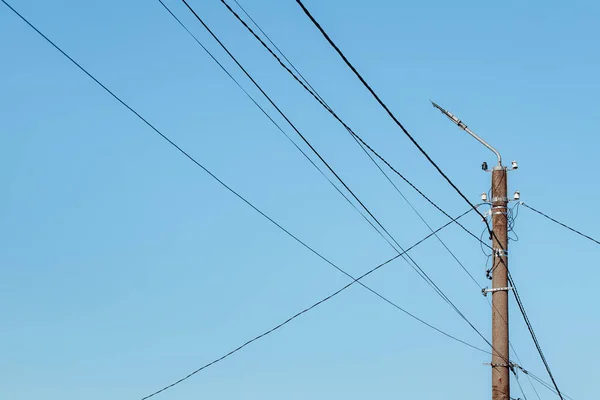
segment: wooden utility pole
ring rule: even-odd
[[[492,372],[492,400],[511,400],[510,391],[510,373],[512,368],[509,357],[508,295],[510,288],[508,284],[508,218],[507,173],[509,169],[502,164],[502,157],[497,150],[468,128],[464,123],[451,113],[432,102],[433,106],[438,109],[454,123],[482,144],[496,155],[498,162],[492,169],[492,197],[491,201],[492,207],[491,211],[492,229],[491,236],[493,252],[492,279],[492,289],[483,289],[483,294],[492,293],[492,358],[491,362]],[[510,170],[516,170],[518,166],[517,162],[513,160]],[[482,165],[483,171],[489,171],[485,161]],[[487,197],[484,192],[481,199],[487,202]],[[518,192],[515,192],[515,200],[518,200]]]
[[[493,234],[492,239],[493,256],[492,273],[492,287],[490,291],[492,296],[492,359],[491,363],[492,371],[492,400],[510,400],[510,377],[509,352],[508,299],[509,290],[508,283],[508,221],[507,206],[508,202],[507,193],[507,168],[501,165],[497,165],[492,168],[492,206],[491,213]]]

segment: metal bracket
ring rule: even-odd
[[[500,364],[488,363],[484,363],[484,365],[489,365],[493,368],[502,367],[507,367],[513,372],[515,371],[515,367],[521,369],[521,367],[517,364],[511,362],[507,364],[504,363]]]
[[[487,296],[487,293],[492,293],[500,291],[508,291],[514,289],[511,287],[507,287],[491,288],[491,289],[486,287],[481,290],[483,296]]]
[[[504,256],[508,256],[508,250],[496,248],[492,250],[494,250],[494,255],[498,257]]]
[[[484,212],[482,221],[486,221],[488,216],[491,216],[491,210],[489,210]]]
[[[509,201],[508,197],[493,197],[491,200],[492,203],[499,202],[507,202]]]

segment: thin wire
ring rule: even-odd
[[[294,74],[281,60],[244,21],[240,18],[238,14],[229,7],[227,3],[221,0],[223,3],[240,21],[271,54],[290,75],[303,86],[304,89],[308,92],[333,116],[341,123],[348,132],[366,148],[379,159],[389,168],[435,208],[450,219],[453,218],[430,199],[411,182],[398,171],[385,159],[379,154],[344,122],[318,94],[305,85],[303,81]],[[477,240],[477,236],[472,233],[461,224],[457,223],[460,227]]]
[[[374,227],[378,233],[397,253],[401,253],[392,242],[393,240],[402,251],[402,247],[398,244],[387,230],[354,193],[329,164],[325,160],[300,131],[296,127],[271,98],[262,88],[243,66],[239,62],[196,12],[189,4],[186,0],[181,0],[214,39],[258,89],[305,143],[311,150],[323,163],[342,185],[361,206],[380,228],[383,232]]]
[[[541,348],[541,346],[536,336],[519,294],[514,281],[509,270],[507,270],[509,283],[513,288],[513,293],[531,336],[544,365],[558,395],[562,400],[563,398],[562,394],[558,387],[555,379],[549,365]]]
[[[254,210],[304,247],[335,268],[350,277],[351,276],[334,264],[311,247],[274,220],[258,208],[248,200],[219,178],[187,152],[180,147],[151,123],[96,78],[82,66],[39,30],[36,27],[4,0],[0,0],[12,11],[57,50],[96,83],[116,100],[125,107],[173,147],[205,172],[222,186],[237,197]]]
[[[335,265],[288,231],[227,185],[201,164],[177,145],[161,132],[153,125],[102,83],[38,29],[14,8],[4,0],[0,0],[14,13],[64,56],[120,103],[124,106],[181,153],[193,162],[229,191],[235,195],[260,214],[284,232],[322,259],[352,279],[352,284],[357,282],[400,310],[441,333],[443,332],[413,315],[395,304],[358,281],[383,266],[401,256],[400,254],[379,265],[360,277],[355,278]],[[430,234],[405,251],[405,252],[413,248],[436,233],[470,212],[470,209],[452,221],[448,222],[436,231]],[[480,350],[477,347],[472,347]]]
[[[274,52],[242,18],[231,7],[226,1],[222,0],[221,1],[235,18],[242,24],[279,63],[285,70],[331,114],[341,123],[355,141],[399,194],[427,227],[432,231],[434,230],[423,217],[369,153],[365,147],[366,143],[363,145],[364,141],[341,119],[310,84],[287,57],[281,51],[255,21],[237,1],[235,0],[236,3],[257,28],[267,39],[290,65],[291,67],[298,75],[297,77],[292,70],[286,66],[278,56]],[[465,266],[450,249],[440,237],[436,235],[437,239],[475,284],[480,290],[482,287]],[[398,173],[404,181],[408,180]]]
[[[257,208],[227,185],[213,174],[206,168],[172,141],[109,89],[65,52],[4,0],[1,0],[7,7],[33,29],[64,56],[120,103],[124,106],[164,139],[170,144],[210,175],[214,179],[231,192],[282,230],[316,254],[319,255],[316,251],[311,248]],[[238,351],[242,348],[279,328],[298,316],[306,312],[339,293],[343,290],[364,277],[402,255],[400,254],[374,268],[370,271],[358,278],[354,278],[337,267],[337,269],[351,277],[353,281],[327,298],[317,303],[269,331],[257,337],[210,364],[211,365],[221,360]],[[485,350],[478,348],[460,340],[436,328],[395,305],[400,310],[441,333],[473,348],[486,352]],[[470,210],[460,215],[457,219],[467,214]],[[444,227],[449,225],[455,221],[450,221],[444,225]],[[178,383],[186,379],[191,375],[177,382]],[[433,236],[432,232],[427,238]],[[424,239],[411,248],[422,242]],[[391,304],[394,305],[391,301],[387,301]],[[358,283],[364,286],[362,282]]]
[[[272,104],[302,139],[321,160],[365,210],[398,247],[400,250],[396,249],[382,233],[378,231],[385,240],[399,253],[403,253],[404,249],[402,247],[360,200],[347,186],[329,165],[325,161],[308,141],[295,127],[291,122],[273,101],[256,82],[212,31],[202,19],[188,3],[186,0],[181,0],[203,26],[227,53],[238,66]],[[409,254],[401,256],[433,290],[478,334],[481,338],[493,348],[490,342],[456,306],[428,275],[414,260]],[[477,206],[473,206],[477,213]]]
[[[526,374],[527,379],[535,394],[538,399],[538,400],[542,400],[536,388],[533,384],[532,379],[529,375],[530,374]],[[521,363],[522,365],[522,362],[515,349],[512,343],[513,342],[509,342],[510,347],[512,350],[520,366]],[[516,373],[513,367],[513,374],[514,372],[516,377]]]
[[[386,298],[382,296],[381,295],[370,288],[366,286],[361,284],[362,286],[384,300],[385,301],[394,306],[398,308],[402,311],[405,311],[395,304]],[[187,32],[191,34],[191,31],[185,27],[185,26],[171,11],[161,0],[158,0],[161,4],[177,21],[178,22],[185,28]],[[348,274],[341,270],[337,267],[331,262],[323,257],[319,256],[331,265],[335,267],[350,278],[355,279],[349,274]],[[338,189],[338,190],[347,201],[351,203],[350,204],[354,206],[346,196]],[[193,35],[192,35],[202,47],[204,49],[208,52],[206,49],[206,47],[201,44],[197,38]],[[337,189],[337,188],[333,183],[332,181],[328,179],[331,184]],[[299,149],[302,153],[303,154],[310,160],[306,154],[301,150]],[[224,69],[221,64],[217,62],[219,65],[220,66]],[[436,233],[432,231],[432,234],[437,235]],[[371,226],[373,226],[373,228],[377,229],[377,228],[371,224]],[[422,273],[422,271],[418,266],[417,267]],[[429,278],[427,275],[427,277],[423,279],[427,279]],[[400,248],[401,246],[398,243],[398,245]],[[213,57],[213,58],[215,61],[217,60]],[[228,73],[228,74],[230,77],[232,76]],[[262,92],[262,90],[259,86],[259,88]],[[289,138],[286,134],[286,136],[289,140]],[[314,163],[313,162],[313,165],[317,166]],[[353,208],[357,209],[357,211],[359,210],[355,207]],[[367,218],[367,222],[371,222],[368,220]],[[426,277],[426,275],[423,271],[423,273]],[[210,54],[212,58],[212,54],[208,53]],[[319,171],[323,172],[320,169],[319,170]],[[365,218],[364,214],[360,214],[364,216]],[[392,248],[394,248],[392,244]],[[247,93],[246,91],[243,92]],[[453,221],[456,222],[456,220]],[[403,250],[402,250],[403,252],[405,251]],[[249,77],[252,79],[250,76]],[[270,119],[272,120],[271,117]],[[318,166],[317,168],[318,170]],[[397,242],[395,243],[397,244]],[[237,60],[236,61],[237,63]],[[240,66],[241,68],[241,65]],[[237,84],[237,81],[236,82]],[[265,95],[266,97],[266,94]],[[256,105],[256,102],[255,103]],[[262,108],[261,109],[262,111]],[[387,234],[387,231],[386,232]],[[389,233],[388,234],[389,236]],[[391,238],[391,235],[390,236]],[[385,237],[384,238],[385,240]]]
[[[524,390],[520,382],[517,374],[516,371],[513,371],[514,376],[520,390],[523,396],[523,398],[524,400],[528,400]]]
[[[172,11],[162,0],[157,0],[164,8],[175,20],[195,41],[210,57],[226,74],[238,87],[269,120],[294,146],[330,184],[374,229],[377,229],[364,213],[344,194],[341,190],[325,173],[306,153],[283,129],[266,111],[232,75],[201,42],[191,31]]]
[[[371,94],[403,132],[409,139],[426,158],[429,162],[452,187],[472,208],[474,205],[462,192],[442,170],[406,129],[356,69],[349,61],[336,44],[332,40],[304,5],[301,0],[296,0],[306,15],[352,71]],[[538,343],[530,323],[528,323],[528,328],[549,374],[556,389],[562,400],[562,397],[552,374]],[[513,291],[524,319],[528,322],[528,318],[520,301],[516,288]],[[496,236],[492,230],[487,220],[479,210],[475,211],[481,216],[485,223],[490,235]],[[510,278],[510,273],[506,264],[500,256],[499,258],[505,265]]]
[[[68,59],[90,78],[120,103],[135,115],[160,136],[203,170],[219,183],[267,219],[289,235],[294,238],[306,247],[308,246],[302,242],[253,205],[218,178],[191,156],[161,132],[148,121],[115,94],[66,53],[10,5],[5,0],[1,0],[7,7],[43,38],[64,56]],[[362,276],[353,280],[348,286],[377,269],[399,257],[400,254],[381,264]],[[446,334],[447,336],[478,350],[489,354],[489,352],[471,345]],[[322,301],[317,304],[313,305],[311,309],[322,303]],[[453,220],[444,225],[444,227],[455,221]],[[420,241],[406,251],[407,251],[423,241]],[[315,251],[309,248],[309,249],[317,254]],[[433,235],[431,233],[427,238]]]
[[[552,385],[544,381],[529,371],[523,368],[522,366],[517,365],[515,366],[525,374],[529,376],[553,393],[558,395],[558,393]],[[561,394],[568,399],[572,400],[574,399],[563,392]]]
[[[539,214],[561,226],[575,233],[596,243],[596,244],[600,244],[600,241],[597,240],[571,227],[559,221],[540,211],[528,205],[523,202],[520,202],[520,204],[529,209]]]
[[[331,294],[307,308],[295,314],[281,323],[239,346],[222,356],[212,361],[193,371],[184,377],[142,398],[141,400],[146,400],[175,386],[190,378],[201,371],[223,360],[241,350],[245,347],[258,340],[276,331],[295,319],[313,309],[329,300],[350,287],[357,282],[361,284],[360,280],[364,278],[373,272],[401,256],[400,254],[378,265]],[[404,310],[401,310],[413,318],[442,334],[456,341],[486,354],[491,354],[489,352],[455,337],[433,326]],[[404,252],[408,252],[433,235],[433,232],[410,247]],[[436,232],[450,225],[453,221],[450,221],[438,229]],[[455,219],[458,219],[465,215],[472,210],[471,209]]]
[[[290,66],[301,78],[304,82],[320,99],[324,101],[322,98],[312,86],[309,82],[300,72],[277,45],[273,42],[269,36],[258,24],[245,9],[237,0],[234,0],[235,3],[257,28],[278,52],[287,62]]]
[[[475,206],[442,170],[407,130],[376,93],[333,41],[304,5],[301,0],[295,0],[307,16],[328,42],[371,94],[403,132],[429,162],[438,172],[451,186],[471,207]],[[485,219],[479,210],[475,211],[484,219]]]

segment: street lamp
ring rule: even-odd
[[[497,157],[499,166],[502,166],[502,161],[500,153],[494,148],[486,142],[480,137],[469,129],[464,123],[455,116],[432,101],[431,100],[432,105],[439,110],[452,121],[486,147],[494,153]]]

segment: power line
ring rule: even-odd
[[[466,320],[466,317],[459,311],[447,297],[446,298],[444,293],[439,290],[433,281],[426,275],[414,261],[413,259],[408,256],[415,264],[419,270],[420,271],[426,276],[424,278],[422,274],[421,276],[424,280],[425,278],[428,283],[430,282],[435,286],[434,289],[438,289],[436,292],[441,293],[442,298],[448,302],[453,307],[454,307],[459,314],[460,315]],[[198,44],[200,44],[205,51],[216,61],[216,60],[208,50],[206,50],[206,47],[202,45],[196,37],[191,32],[171,11],[161,0],[158,0],[163,6],[177,21],[180,25],[184,27],[187,32],[196,40]],[[359,282],[361,285],[382,299],[400,310],[404,312],[406,312],[407,311],[401,308],[397,305],[393,303],[392,302],[375,291]],[[335,265],[332,262],[326,259],[322,256],[317,253],[314,254],[316,254],[323,259],[328,263],[331,265]],[[338,268],[336,266],[336,269],[340,270],[340,272],[344,273],[344,274],[353,279],[354,279],[352,276],[344,272]],[[232,77],[231,74],[228,73],[222,65],[222,64],[217,61],[218,64],[227,72],[228,76]],[[432,235],[434,235],[438,238],[437,231],[433,231],[433,229],[431,229],[432,233]],[[458,219],[457,218],[453,218],[452,220],[451,218],[451,222],[457,223]],[[471,326],[474,329],[479,333],[479,335],[483,337],[468,320],[467,321]],[[338,190],[346,199],[346,200],[350,202],[348,198],[338,189]],[[253,81],[258,88],[262,91],[262,90],[255,81]],[[405,251],[401,248],[402,249],[402,253],[399,253],[399,255],[404,255]],[[308,157],[303,151],[299,149],[302,153],[303,154],[308,158]],[[335,187],[335,186],[332,181],[328,179],[331,184]],[[243,69],[243,67],[238,63],[239,67]],[[259,107],[264,113],[264,108],[263,110],[259,105]],[[238,82],[234,80],[234,81],[239,84],[237,85],[241,87]],[[313,163],[317,169],[319,168]],[[266,97],[266,93],[263,92],[263,93]],[[245,90],[243,91],[247,94],[248,94]],[[399,247],[401,247],[397,242],[395,243],[398,244]],[[250,80],[251,79],[253,78],[249,76]],[[269,119],[272,121],[273,121],[270,117]],[[237,62],[238,61],[234,59],[234,61],[236,61]],[[273,104],[276,108],[277,106]],[[216,37],[214,38],[218,40]],[[287,135],[285,136],[289,138]],[[322,172],[320,169],[318,170]],[[358,209],[356,210],[360,212]],[[207,25],[206,28],[208,29]],[[231,57],[233,58],[232,54]],[[275,126],[279,127],[278,125]],[[371,221],[366,220],[369,222]],[[373,225],[372,226],[376,229]],[[213,33],[210,31],[209,31],[209,32]],[[228,50],[226,49],[225,49],[226,51]],[[245,69],[244,72],[246,72]],[[253,101],[255,100],[253,99],[252,99]]]
[[[474,206],[468,199],[437,165],[397,119],[389,109],[358,72],[327,34],[305,7],[300,0],[297,0],[297,2],[331,45],[338,53],[359,79],[367,88],[375,98],[407,136],[428,160],[468,204]],[[265,36],[271,42],[294,69],[303,79],[310,88],[297,78],[290,69],[286,67],[283,63],[266,44],[226,2],[225,0],[220,0],[228,9],[279,62],[306,90],[310,93],[355,137],[359,137],[337,116],[293,65],[273,43],[247,12],[236,2],[244,12]],[[558,394],[562,397],[531,325],[516,288],[514,290],[517,302],[541,357],[544,363]],[[444,246],[469,275],[476,285],[480,287],[478,283],[445,244],[442,242]],[[557,221],[552,219],[554,221],[595,242],[595,240]],[[476,211],[484,219],[488,231],[493,234],[484,216],[477,209]],[[511,232],[514,227],[514,218],[511,223]],[[405,178],[396,171],[403,179]],[[423,220],[428,227],[430,226]]]
[[[528,205],[523,202],[520,202],[520,204],[529,209],[539,214],[561,226],[568,229],[569,230],[600,245],[600,241],[597,240],[561,222],[538,210]]]
[[[533,390],[538,400],[541,400],[541,398],[531,379],[530,375],[526,375],[529,383]],[[519,366],[523,363],[522,362],[515,349],[511,341],[509,341],[509,345],[513,352],[517,361]],[[513,373],[515,373],[515,377],[518,379],[515,372],[514,367],[513,369]]]
[[[373,154],[378,158],[391,170],[404,181],[422,197],[435,208],[451,220],[452,216],[442,209],[397,170],[384,158],[367,143],[346,124],[320,97],[318,93],[313,91],[284,64],[279,57],[272,52],[272,51],[248,26],[227,4],[221,0],[240,21],[261,43],[276,59],[285,70],[295,79],[329,112],[334,118],[340,122],[349,133]],[[457,223],[464,231],[477,240],[478,240],[478,237],[467,229],[462,224]],[[472,208],[474,205],[469,202],[469,204]],[[482,218],[484,216],[477,211]]]
[[[336,296],[340,293],[347,289],[355,283],[363,284],[359,281],[373,272],[401,256],[401,254],[399,254],[373,268],[326,297],[310,306],[295,314],[281,323],[257,336],[218,358],[193,371],[182,378],[144,397],[140,400],[146,400],[163,392],[179,384],[205,369],[229,357],[254,342],[276,331],[300,316],[308,312]],[[438,332],[460,343],[484,353],[489,354],[489,352],[455,337],[419,319],[410,313],[409,315]],[[433,232],[405,250],[405,253],[413,249],[424,241],[433,236]],[[450,221],[435,231],[437,232],[453,223],[455,221]],[[471,209],[454,219],[459,219],[472,210]]]
[[[298,75],[297,77],[292,70],[286,66],[278,56],[273,51],[241,17],[231,7],[226,1],[221,0],[228,10],[254,37],[304,89],[314,97],[348,132],[351,136],[399,194],[427,227],[432,231],[433,229],[380,166],[373,158],[366,148],[367,147],[379,158],[387,163],[384,159],[369,146],[341,119],[325,101],[322,97],[310,84],[292,63],[273,42],[263,30],[241,5],[235,0],[236,3],[257,28],[281,55]],[[436,235],[437,239],[475,284],[480,290],[482,287],[464,265],[449,248],[440,237]],[[400,173],[394,169],[399,176],[416,190],[427,200],[442,212],[442,210],[429,199]],[[459,224],[465,231],[466,228]],[[449,215],[445,213],[449,217]]]
[[[222,0],[221,1],[227,8],[236,18],[240,22],[247,28],[250,32],[269,52],[279,63],[284,69],[294,77],[296,81],[300,83],[303,87],[306,90],[313,95],[318,102],[324,107],[345,127],[351,135],[360,139],[345,122],[341,120],[331,108],[325,102],[318,94],[313,88],[312,92],[278,57],[274,53],[266,44],[248,25],[227,3],[226,1]],[[436,235],[442,243],[446,249],[454,258],[459,264],[469,275],[473,281],[474,281],[478,288],[482,288],[458,259],[439,237],[440,236]],[[419,214],[413,207],[413,208],[425,223],[429,228],[429,226],[427,223]],[[455,309],[458,314],[462,316],[459,310]],[[257,28],[264,34],[264,32],[260,27]],[[249,17],[254,23],[256,26],[256,22],[249,16]],[[484,242],[480,239],[479,239],[480,243]],[[479,333],[475,328],[471,325],[475,330],[475,331]],[[404,197],[400,191],[398,192]],[[385,172],[381,171],[386,176]],[[403,179],[402,175],[398,173]],[[449,303],[452,307],[454,305]],[[436,207],[441,210],[437,205]],[[409,205],[412,206],[409,201]],[[492,305],[490,302],[490,308]],[[286,59],[290,64],[289,60]],[[372,158],[370,159],[374,162]],[[467,320],[468,324],[470,322]],[[481,334],[479,335],[483,338]]]
[[[288,68],[282,62],[267,45],[252,29],[224,0],[220,0],[234,16],[261,44],[298,83],[307,91],[328,111],[342,124],[353,137],[361,147],[366,152],[364,148],[356,138],[358,135],[343,121],[337,115],[292,63],[273,42],[265,32],[241,5],[235,0],[234,0],[246,15],[289,64],[300,77],[302,81]],[[479,289],[483,289],[462,263],[441,239],[437,233],[435,236],[449,253],[469,276]],[[379,168],[384,175],[413,210],[431,231],[433,231],[431,227],[397,187],[390,179],[384,171]],[[511,218],[511,231],[514,226],[514,218]],[[379,167],[373,158],[367,153],[373,162]],[[494,307],[488,298],[489,307]],[[516,355],[515,348],[511,346]],[[484,244],[480,237],[479,241]],[[405,178],[399,174],[403,179]]]
[[[399,253],[404,253],[403,248],[349,188],[344,182],[326,162],[308,141],[258,84],[227,48],[188,3],[186,0],[182,1],[202,25],[239,67],[291,126],[301,138],[319,158],[350,193],[389,237],[398,247],[400,251],[395,248],[380,231],[379,234]],[[408,253],[401,256],[433,290],[476,332],[483,340],[491,346],[490,342],[456,306],[419,265],[412,258]],[[476,206],[471,206],[479,213]]]
[[[307,16],[347,65],[376,100],[409,139],[426,158],[429,162],[451,186],[471,207],[475,208],[475,206],[442,170],[421,146],[408,131],[380,98],[362,76],[350,62],[344,54],[329,36],[304,5],[301,0],[295,0],[299,5]],[[484,217],[479,210],[475,210],[483,219]],[[488,225],[488,230],[491,230]]]
[[[166,136],[109,89],[78,63],[40,31],[10,5],[5,0],[1,0],[4,4],[28,25],[33,29],[57,50],[74,64],[90,78],[120,103],[135,115],[171,145],[202,169],[210,176],[260,214],[303,245],[316,254],[320,255],[294,236],[288,231],[261,211],[213,174],[205,167]],[[476,349],[488,353],[484,350],[478,348],[442,332],[443,331],[437,330],[443,334]],[[363,276],[363,277],[376,269],[399,257],[400,254],[380,265]],[[362,278],[360,277],[351,281],[350,285]],[[257,340],[269,333],[267,333],[251,341]],[[450,221],[444,226],[446,226],[455,221]],[[315,308],[318,304],[311,306]],[[421,319],[420,321],[424,323]],[[234,351],[239,351],[239,349]],[[419,319],[413,316],[414,318]]]
[[[521,313],[524,319],[528,329],[536,347],[554,387],[559,397],[563,400],[564,399],[558,387],[555,379],[548,363],[542,350],[539,342],[536,336],[530,321],[524,307],[514,281],[512,278],[510,271],[507,270],[509,283],[513,288],[513,293],[516,300]]]
[[[328,261],[322,256],[288,231],[231,188],[165,135],[152,124],[119,97],[64,51],[9,4],[5,0],[1,0],[6,6],[30,27],[83,72],[109,94],[148,126],[171,145],[202,169],[220,184],[243,201],[248,205],[283,231],[324,260]],[[353,281],[327,298],[317,303],[269,331],[250,341],[210,364],[211,365],[240,350],[247,345],[265,336],[289,322],[293,319],[326,301],[339,293],[356,282],[366,287],[363,283],[358,281],[378,269],[402,255],[398,255],[379,265],[363,275],[359,278],[355,278],[348,274],[338,267],[336,268],[348,276],[353,279]],[[473,348],[487,353],[486,351],[471,345],[440,330],[422,320],[388,300],[386,300],[400,310],[433,329],[449,337]],[[433,235],[432,233],[403,252],[405,253]],[[441,228],[438,231],[449,225],[455,221],[450,221]],[[470,210],[455,219],[460,218],[472,210]],[[178,383],[190,377],[191,375],[179,381]],[[378,296],[385,299],[384,297],[378,294]]]
[[[335,268],[350,277],[352,277],[326,258],[262,211],[214,174],[207,168],[179,146],[140,114],[95,77],[86,69],[64,51],[23,16],[4,0],[1,0],[7,7],[57,50],[116,100],[125,107],[149,127],[163,139],[197,166],[199,167],[222,186],[237,197],[254,210],[304,247]]]
[[[294,65],[280,49],[271,39],[267,34],[258,24],[238,1],[239,0],[234,0],[235,3],[259,30],[263,35],[273,46],[279,53],[288,63],[292,68],[302,79],[310,89],[322,99],[320,95],[317,92]]]
[[[369,219],[341,190],[325,173],[306,153],[283,129],[267,112],[249,93],[218,60],[202,43],[191,31],[172,11],[162,0],[157,0],[163,7],[175,20],[194,40],[226,74],[237,86],[269,120],[288,140],[311,164],[330,184],[374,229],[378,230]]]
[[[514,376],[518,386],[523,396],[523,400],[528,400],[526,395],[520,382],[517,374],[516,371],[513,371]]]
[[[426,158],[429,162],[463,199],[472,207],[474,206],[462,192],[442,170],[412,136],[391,111],[351,63],[339,48],[333,41],[300,0],[296,0],[306,15],[352,71],[386,112],[409,139]],[[562,397],[540,347],[523,306],[521,302],[516,287],[513,291],[521,312],[528,326],[528,328],[543,361],[559,396]],[[490,234],[495,236],[483,214],[477,210],[476,211],[483,219]],[[510,278],[510,272],[507,266],[507,270]],[[503,263],[505,262],[500,258]]]
[[[554,394],[558,395],[558,393],[552,385],[546,382],[540,378],[529,371],[523,368],[522,366],[516,365],[517,368],[523,372],[523,373],[532,378]],[[567,395],[563,392],[561,392],[562,396],[563,396],[568,399],[573,400],[573,398]]]
[[[335,171],[297,128],[286,115],[241,64],[216,35],[199,15],[195,11],[186,0],[182,0],[185,5],[213,38],[229,56],[276,110],[286,121],[298,135],[302,140],[328,169],[342,185],[361,206],[373,220],[381,229],[381,231],[372,225],[378,233],[396,252],[400,253],[392,243],[390,239],[395,242],[398,247],[402,250],[401,246],[396,242],[387,230],[348,186],[345,182]]]

